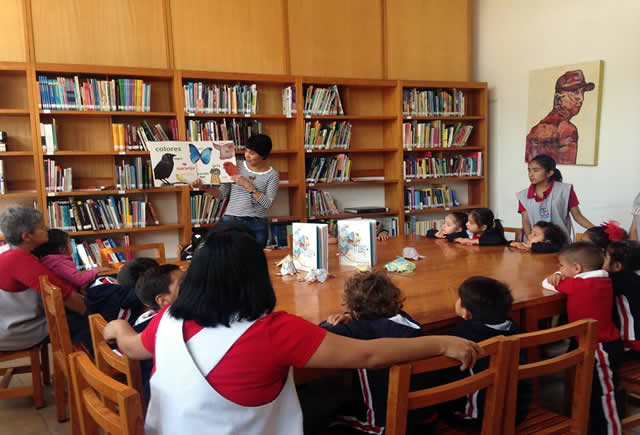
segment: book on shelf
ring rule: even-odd
[[[296,101],[296,89],[294,85],[285,87],[282,91],[282,112],[285,116],[290,117],[297,114]]]
[[[411,155],[405,155],[403,161],[403,173],[404,179],[410,180],[415,179],[423,179],[445,177],[482,176],[482,152],[473,152],[453,155],[449,157],[433,157],[432,152],[428,152],[421,156]]]
[[[350,180],[351,160],[346,154],[339,154],[334,156],[307,158],[307,167],[306,182],[310,183],[327,182],[345,182]]]
[[[200,120],[188,119],[186,123],[186,130],[187,140],[192,141],[232,141],[237,151],[241,151],[245,149],[249,137],[254,135],[263,133],[263,126],[262,122],[252,119],[238,119],[234,118],[228,119],[220,120]]]
[[[330,194],[319,189],[309,189],[306,193],[306,209],[308,217],[322,216],[339,214],[340,212],[333,198]]]
[[[450,187],[446,185],[440,185],[421,188],[417,188],[413,187],[405,188],[404,199],[405,211],[420,210],[431,208],[444,207],[456,207],[460,206],[456,189]]]
[[[72,77],[58,77],[51,79],[44,75],[38,75],[39,91],[39,108],[45,110],[105,111],[125,111],[150,112],[150,102],[151,86],[140,79],[126,79],[128,78],[104,80],[92,78],[80,78],[76,75]]]
[[[309,85],[305,91],[304,115],[344,115],[344,112],[338,88],[335,84],[327,88],[315,87],[313,85]]]
[[[213,195],[206,193],[197,193],[190,196],[191,222],[192,225],[208,224],[216,222],[221,218],[224,212],[228,198],[218,199]]]
[[[405,221],[405,234],[415,235],[422,236],[426,236],[428,231],[433,229],[438,231],[444,223],[444,219],[417,219],[417,216],[413,215],[408,217]]]
[[[233,181],[231,176],[237,174],[236,158],[233,142],[229,141],[166,141],[164,142],[152,142],[148,143],[153,170],[154,187],[178,184],[191,184],[198,178],[205,184],[217,185],[221,183],[229,183]]]
[[[364,265],[369,266],[373,266],[377,263],[376,240],[376,220],[370,219],[356,219],[339,220],[337,223],[338,233],[338,242],[339,264],[350,266]]]
[[[328,229],[326,224],[303,223],[295,222],[292,225],[292,236],[293,240],[292,253],[294,264],[297,270],[307,271],[315,269],[323,269],[328,270]]]
[[[4,160],[0,160],[0,195],[3,195],[7,193],[5,177],[4,172]]]
[[[380,223],[382,227],[381,229],[387,231],[390,237],[394,237],[399,234],[398,225],[398,218],[394,216],[382,216],[375,219]]]
[[[266,246],[268,248],[275,249],[288,248],[288,236],[293,235],[292,229],[292,225],[288,223],[270,223],[268,227],[268,234]]]
[[[350,145],[352,124],[345,121],[325,123],[324,125],[317,121],[312,122],[308,121],[305,124],[305,136],[304,141],[306,150],[321,149],[348,149]]]
[[[79,270],[87,270],[108,265],[103,262],[101,252],[102,249],[114,249],[119,247],[113,238],[100,238],[93,240],[82,240],[71,237],[72,257],[76,265]],[[126,258],[124,254],[120,253],[112,253],[107,255],[107,259],[109,264],[125,262]]]
[[[346,207],[342,210],[346,213],[358,214],[373,213],[382,213],[389,212],[389,208],[381,206],[361,206],[357,207]]]
[[[63,168],[56,164],[55,160],[51,159],[44,159],[45,190],[48,192],[58,192],[63,191],[68,192],[73,190],[72,168]]]
[[[403,103],[402,107],[404,116],[465,116],[465,97],[463,91],[455,88],[445,89],[429,89],[405,88],[403,91]]]
[[[40,123],[40,132],[42,149],[45,154],[52,154],[58,150],[58,144],[56,128],[56,122],[54,117],[51,123]]]
[[[171,119],[168,125],[170,134],[167,134],[163,126],[159,123],[151,125],[146,120],[142,120],[139,125],[128,123],[112,123],[112,129],[114,151],[118,152],[131,151],[149,151],[148,143],[155,141],[164,141],[175,140],[177,137],[177,120]]]
[[[465,146],[473,129],[473,125],[464,125],[460,122],[448,125],[440,120],[436,120],[428,122],[419,122],[413,119],[412,121],[403,123],[402,135],[403,145],[404,149],[443,147],[458,147]]]
[[[256,114],[258,102],[258,90],[256,84],[237,84],[233,85],[197,82],[188,81],[183,87],[185,105],[184,109],[185,113],[193,113],[216,114],[222,113],[237,114]]]
[[[122,160],[120,165],[116,165],[116,190],[145,189],[153,188],[151,164],[150,159],[140,157],[136,157],[130,162]]]

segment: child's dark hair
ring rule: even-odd
[[[36,257],[40,258],[44,257],[48,255],[55,255],[63,253],[67,247],[70,239],[68,234],[64,231],[57,229],[48,229],[48,242],[45,243],[39,246],[34,250],[32,252]]]
[[[155,311],[159,311],[160,307],[156,301],[156,296],[169,293],[169,287],[171,283],[171,273],[176,270],[179,270],[179,266],[172,264],[165,264],[146,270],[137,281],[135,288],[136,294],[140,301]]]
[[[533,226],[539,227],[542,231],[544,235],[544,241],[558,246],[562,248],[566,246],[569,242],[568,237],[561,227],[557,225],[550,222],[543,221],[539,221]]]
[[[610,243],[614,241],[623,240],[628,238],[626,231],[619,227],[618,222],[611,221],[597,226],[592,227],[586,230],[585,233],[588,237],[590,241],[604,251]]]
[[[487,225],[487,231],[493,229],[501,235],[504,242],[506,245],[506,240],[504,236],[504,229],[499,219],[495,219],[494,214],[491,209],[487,208],[481,208],[473,210],[469,213],[469,217],[473,219],[478,226]]]
[[[396,286],[393,283],[384,271],[372,271],[364,273],[357,273],[351,276],[345,283],[345,290],[343,296],[344,305],[351,311],[357,314],[359,319],[366,320],[373,320],[384,318],[393,317],[401,312],[404,300],[401,290]]]
[[[120,270],[117,277],[118,283],[123,287],[131,289],[135,289],[137,281],[144,272],[151,268],[158,267],[158,263],[154,259],[146,257],[138,257],[127,262]]]
[[[631,240],[623,240],[612,242],[607,246],[606,251],[610,258],[610,263],[614,263],[616,262],[620,263],[625,271],[636,271],[640,270],[640,242]]]
[[[452,212],[448,214],[452,216],[453,216],[454,219],[456,224],[457,225],[464,230],[467,222],[468,218],[467,214],[463,212]]]
[[[462,307],[468,310],[472,315],[472,319],[491,324],[498,324],[507,320],[510,312],[513,301],[513,296],[508,286],[504,283],[491,278],[480,276],[473,276],[464,281],[460,286],[458,291]]]
[[[585,271],[591,271],[601,269],[603,265],[604,258],[602,249],[590,242],[574,242],[560,251],[559,256],[564,258],[571,263],[580,264],[584,267]]]
[[[563,178],[561,173],[559,169],[557,169],[556,165],[556,161],[550,156],[546,154],[539,154],[534,157],[529,163],[534,162],[538,163],[543,169],[548,172],[550,171],[554,171],[554,173],[550,178],[551,181],[555,181],[562,182]]]

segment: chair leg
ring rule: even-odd
[[[41,359],[42,379],[44,385],[51,385],[51,379],[49,359],[48,344],[43,344],[41,348]]]
[[[68,419],[67,415],[66,408],[67,403],[65,395],[65,379],[63,371],[59,368],[57,364],[54,364],[54,390],[56,406],[56,417],[59,422],[63,422]]]
[[[75,398],[72,392],[72,387],[73,386],[69,385],[69,391],[68,400],[71,430],[72,435],[81,435],[82,431],[81,430],[77,404],[75,402]]]
[[[32,394],[35,408],[38,409],[42,408],[44,405],[42,387],[40,357],[38,349],[32,349],[30,352],[31,365],[32,383]]]

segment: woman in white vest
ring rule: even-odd
[[[533,227],[539,221],[551,222],[559,226],[571,240],[576,240],[572,224],[571,217],[580,225],[587,229],[595,226],[581,214],[579,202],[572,185],[562,182],[562,175],[556,167],[556,161],[547,154],[539,154],[528,163],[528,177],[532,185],[516,194],[519,202],[518,211],[521,215],[524,234],[529,237]]]
[[[154,371],[151,378],[151,396],[145,426],[146,434],[169,434],[186,433],[279,435],[303,433],[302,415],[292,376],[292,367],[330,368],[367,368],[387,366],[394,363],[442,354],[461,360],[463,367],[473,366],[481,351],[475,343],[454,337],[435,336],[401,339],[356,340],[330,333],[299,317],[282,312],[273,312],[276,301],[263,251],[254,238],[235,224],[221,223],[206,237],[196,252],[182,283],[176,303],[159,313],[141,334],[136,334],[127,322],[117,320],[109,323],[103,333],[107,340],[116,339],[120,350],[133,359],[154,358]]]

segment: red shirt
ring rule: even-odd
[[[17,248],[5,252],[0,255],[0,289],[10,292],[20,292],[32,288],[39,291],[40,287],[39,277],[43,275],[48,276],[51,283],[56,286],[61,288],[63,298],[65,299],[75,290],[72,286],[60,279],[48,269],[40,263],[35,256],[26,250]]]
[[[535,198],[536,202],[541,202],[547,198],[551,192],[554,182],[552,181],[549,187],[543,193],[542,198],[536,195],[535,185],[531,184],[527,194],[527,198]],[[571,186],[568,203],[568,209],[570,210],[574,207],[579,205],[579,201],[575,192],[573,186]],[[521,213],[527,210],[520,201],[518,201],[518,213]]]
[[[220,394],[227,399],[242,406],[259,406],[273,401],[279,394],[286,380],[290,367],[303,367],[314,353],[326,335],[327,331],[299,317],[281,311],[269,314],[258,320],[238,339],[219,363],[206,377],[210,385]],[[155,355],[156,334],[160,320],[168,307],[164,307],[151,321],[141,334],[142,345],[151,353]],[[185,321],[183,328],[183,335],[185,342],[204,328],[193,321]]]
[[[614,341],[620,339],[620,332],[613,322],[613,291],[611,279],[607,277],[595,277],[585,278],[576,277],[563,279],[556,287],[557,291],[567,294],[567,310],[569,322],[578,320],[591,318],[598,321],[598,342],[604,342]]]

